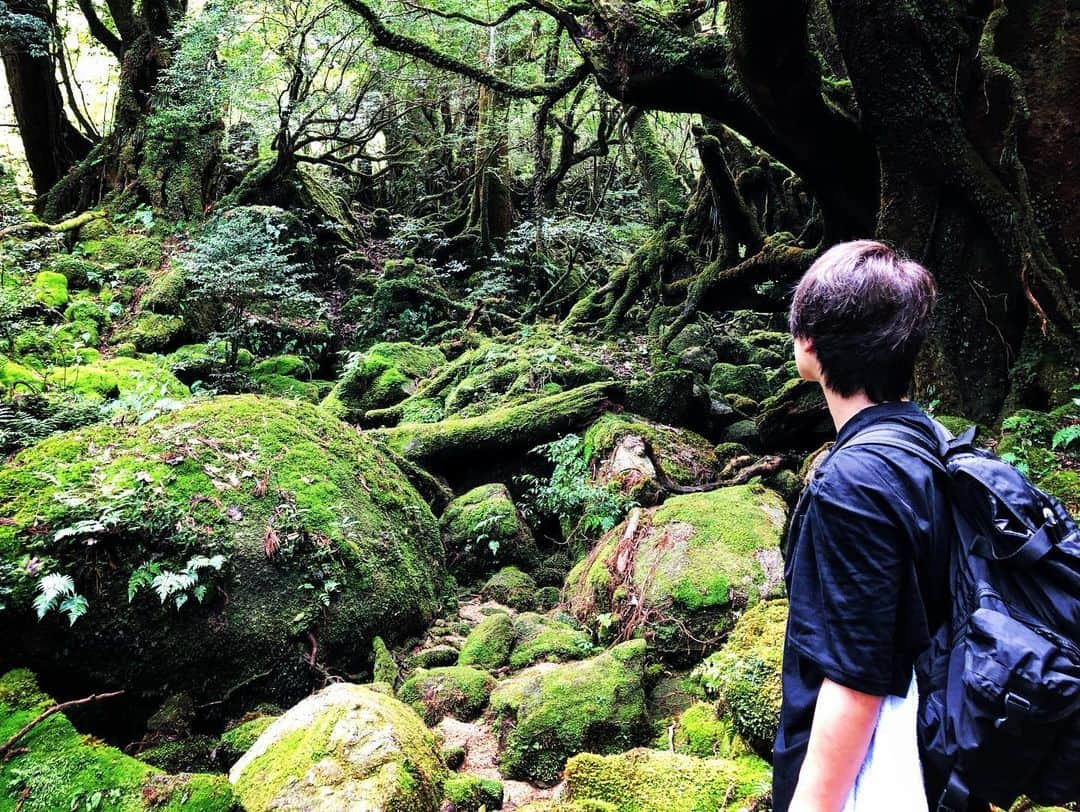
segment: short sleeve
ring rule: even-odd
[[[810,544],[791,590],[792,640],[802,655],[813,661],[827,678],[852,689],[879,696],[893,692],[896,683],[898,638],[902,635],[899,607],[905,605],[907,580],[912,567],[910,530],[902,518],[905,506],[884,477],[882,469],[869,455],[845,454],[832,465],[812,493],[807,516]]]

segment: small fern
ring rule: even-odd
[[[200,571],[207,569],[220,571],[225,561],[223,554],[210,557],[197,555],[190,558],[181,571],[164,570],[159,563],[148,563],[137,568],[128,579],[128,595],[129,603],[143,588],[150,588],[156,593],[162,604],[171,598],[177,610],[183,607],[192,596],[201,604],[206,595],[207,585],[200,582]]]
[[[68,617],[69,625],[73,625],[88,609],[88,601],[76,592],[73,580],[69,575],[53,573],[42,577],[38,584],[38,594],[33,602],[39,621],[51,610],[57,610]]]
[[[1080,438],[1080,423],[1076,423],[1060,429],[1053,434],[1052,443],[1052,449],[1056,450],[1060,449],[1065,450],[1074,442]]]

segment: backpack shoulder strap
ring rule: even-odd
[[[960,442],[963,438],[952,439],[942,427],[939,432],[939,442],[941,447],[936,454],[915,439],[920,436],[901,424],[890,421],[882,421],[858,433],[845,443],[841,448],[865,445],[883,445],[904,450],[920,458],[939,471],[947,473],[947,469],[941,457],[942,451],[947,444]]]

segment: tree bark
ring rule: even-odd
[[[44,0],[11,0],[6,4],[10,13],[41,21],[40,37],[0,36],[0,49],[12,103],[20,135],[36,192],[42,196],[76,163],[88,154],[94,144],[68,120],[56,74],[56,67],[50,54],[49,27],[50,11]]]

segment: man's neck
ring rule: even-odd
[[[823,385],[822,388],[831,417],[838,433],[846,422],[858,412],[870,406],[875,405],[874,401],[870,400],[865,393],[861,392],[851,396],[843,396]]]

